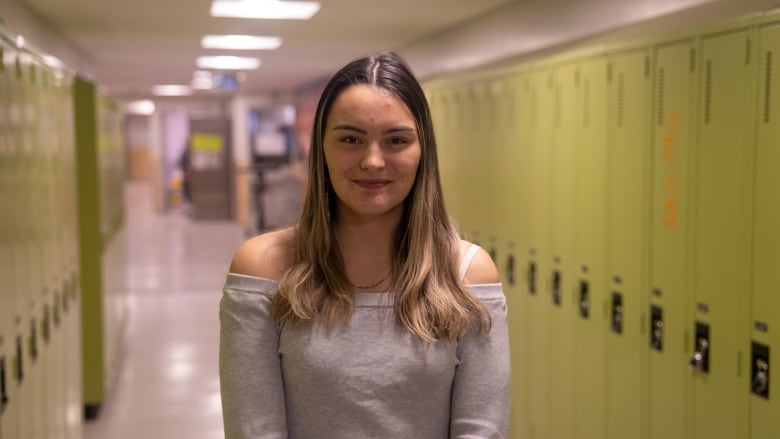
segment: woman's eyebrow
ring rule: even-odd
[[[367,134],[367,131],[361,128],[346,124],[342,124],[333,127],[332,130],[346,130],[358,132],[362,134]],[[395,126],[397,127],[392,127],[384,131],[383,130],[383,134],[388,134],[397,132],[408,131],[415,131],[414,127],[404,126]]]

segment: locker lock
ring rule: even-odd
[[[753,394],[768,399],[769,397],[769,346],[754,342],[752,344],[752,390]]]
[[[579,296],[579,312],[581,317],[587,319],[589,316],[590,303],[589,294],[589,285],[587,281],[581,279],[580,283]]]
[[[6,372],[6,368],[5,357],[0,357],[0,416],[4,413],[9,401],[8,393],[7,389]]]
[[[651,306],[651,317],[650,340],[650,347],[655,350],[662,351],[663,347],[664,325],[662,308],[654,305],[655,306]]]
[[[709,372],[709,350],[710,348],[709,325],[700,322],[696,322],[695,327],[695,343],[696,349],[690,361],[691,365],[693,369],[702,372]]]
[[[537,291],[536,284],[537,269],[535,262],[531,261],[528,268],[528,290],[531,295],[535,295]]]
[[[622,294],[613,291],[612,298],[612,303],[611,322],[612,330],[614,333],[621,334],[623,331],[624,315],[624,310],[622,302]]]
[[[561,305],[562,298],[561,285],[561,274],[559,270],[554,270],[552,276],[552,294],[553,304],[557,306]]]
[[[507,264],[506,262],[507,272],[507,278],[509,285],[515,285],[516,281],[515,264],[515,260],[514,255],[510,254],[507,258]]]

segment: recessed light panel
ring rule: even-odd
[[[197,66],[202,69],[223,70],[251,70],[259,68],[261,64],[261,60],[259,58],[247,57],[225,56],[203,56],[197,58]]]
[[[281,46],[282,42],[281,38],[277,37],[238,35],[207,35],[202,38],[202,47],[209,49],[246,50],[274,50]]]
[[[256,19],[308,19],[318,12],[321,6],[319,2],[307,1],[254,0],[214,0],[211,7],[211,15],[215,17],[249,18]]]

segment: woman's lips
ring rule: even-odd
[[[355,180],[355,183],[364,188],[369,189],[378,189],[383,187],[389,184],[391,180],[367,179],[363,179],[359,180]]]

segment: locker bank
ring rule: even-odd
[[[487,249],[499,268],[508,305],[512,364],[511,439],[780,438],[780,409],[777,373],[780,344],[780,172],[780,13],[772,1],[647,2],[668,11],[617,24],[620,8],[637,13],[641,6],[602,2],[531,7],[531,2],[503,1],[415,44],[390,47],[406,57],[422,80],[434,118],[448,209],[465,237]],[[0,439],[57,438],[222,438],[216,363],[219,289],[233,251],[246,236],[294,222],[303,184],[296,168],[305,157],[305,140],[320,86],[331,72],[287,90],[250,96],[231,90],[211,109],[198,100],[156,98],[157,113],[130,114],[131,94],[114,93],[80,65],[53,62],[44,28],[58,28],[27,4],[0,4],[0,362]],[[589,32],[532,46],[522,39],[518,27],[568,24],[580,11],[614,9],[615,16],[596,19]],[[204,168],[183,190],[178,158],[184,142]],[[140,168],[134,143],[146,135],[151,153]]]

